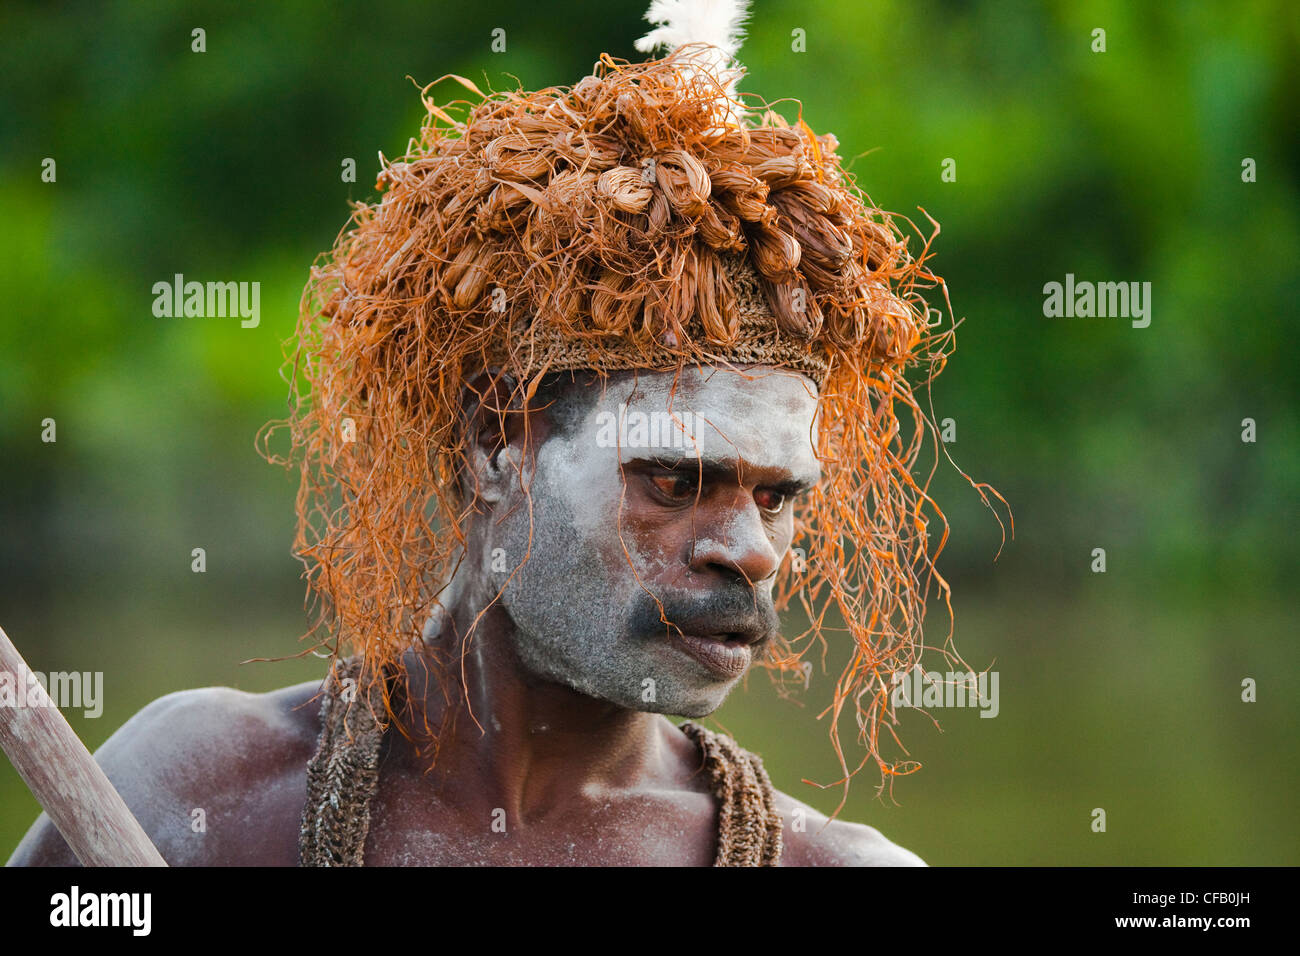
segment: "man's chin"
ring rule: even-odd
[[[663,712],[678,716],[689,718],[705,718],[720,708],[725,698],[725,694],[723,699],[716,702],[704,703],[697,706],[683,706]]]
[[[732,690],[740,682],[738,678],[727,682],[710,682],[706,684],[688,685],[675,681],[661,681],[653,688],[643,687],[640,693],[623,704],[629,708],[645,712],[693,718],[706,717],[720,708]]]
[[[531,669],[537,676],[566,686],[579,693],[628,710],[695,718],[707,716],[721,707],[730,693],[741,681],[743,673],[726,679],[695,662],[678,658],[676,654],[664,655],[662,651],[651,658],[629,663],[617,671],[606,673],[594,672],[580,673],[572,666],[556,666],[551,662],[536,661]]]
[[[647,680],[638,686],[625,686],[600,688],[588,683],[562,681],[575,691],[628,710],[693,718],[706,717],[721,707],[739,679],[725,683],[710,683],[706,685],[686,686],[674,680]]]

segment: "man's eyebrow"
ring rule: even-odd
[[[678,456],[667,454],[655,456],[633,458],[626,462],[625,466],[653,468],[682,473],[694,477],[699,476],[704,481],[727,481],[736,479],[738,464],[735,459],[703,458],[688,454]],[[814,487],[820,479],[820,474],[808,474],[765,483],[764,486],[787,495],[799,494]]]

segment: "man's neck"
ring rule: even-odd
[[[412,726],[438,728],[451,700],[455,706],[438,742],[433,779],[444,797],[465,806],[465,800],[503,808],[511,819],[522,821],[547,815],[557,807],[570,808],[638,788],[670,773],[674,756],[665,745],[664,716],[622,708],[528,673],[514,651],[513,624],[498,606],[487,609],[468,643],[463,640],[476,614],[456,607],[427,630],[425,651],[407,655]],[[435,655],[446,662],[447,675],[442,688],[430,678],[428,663]],[[424,748],[425,760],[434,753]]]

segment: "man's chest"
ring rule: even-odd
[[[708,794],[633,794],[602,801],[580,800],[567,807],[552,807],[543,817],[524,820],[506,808],[490,806],[490,801],[461,800],[453,807],[431,794],[427,783],[389,780],[371,800],[371,817],[364,858],[367,866],[708,866],[713,864],[717,840],[716,807]]]

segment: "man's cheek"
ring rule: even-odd
[[[670,570],[671,549],[666,543],[671,537],[658,528],[648,528],[638,523],[630,526],[626,522],[619,533],[615,533],[608,566],[615,570],[618,576],[629,581],[635,586],[650,586]]]

